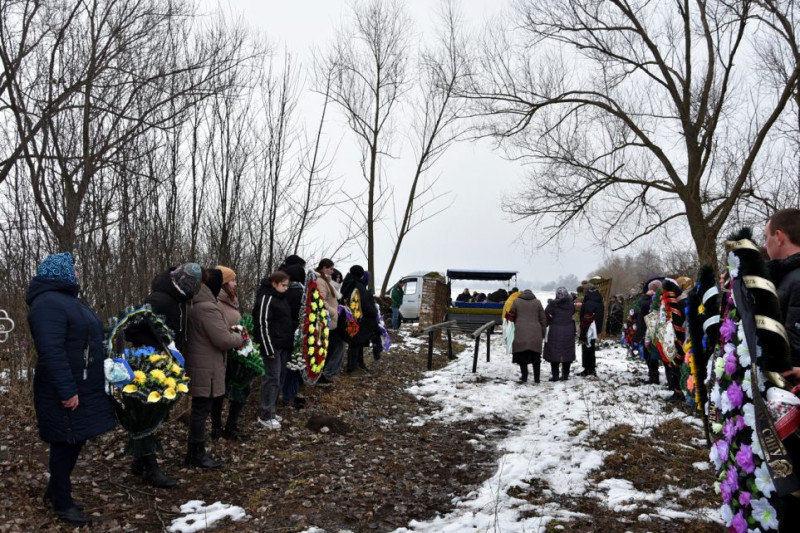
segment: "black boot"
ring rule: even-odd
[[[562,366],[562,374],[560,380],[564,381],[568,380],[569,376],[570,367],[570,363],[563,363]]]
[[[249,435],[240,432],[238,428],[238,420],[242,411],[243,411],[245,404],[241,402],[237,402],[231,401],[229,405],[229,410],[226,424],[221,436],[228,440],[236,440],[245,441],[250,440]]]
[[[164,471],[160,469],[156,456],[152,453],[141,458],[144,468],[143,479],[149,484],[155,487],[164,488],[171,488],[178,485],[178,481],[165,473]]]
[[[533,363],[533,367],[534,383],[540,383],[540,362],[538,361]]]
[[[558,363],[554,363],[550,362],[551,368],[552,377],[548,380],[552,382],[560,380],[559,379],[559,365]]]
[[[144,474],[144,465],[141,458],[137,457],[134,457],[131,466],[131,471],[133,475],[140,476]]]
[[[208,469],[214,469],[219,468],[223,465],[206,454],[205,446],[205,442],[190,443],[185,460],[185,464],[192,466]]]
[[[92,520],[82,512],[77,506],[73,506],[66,509],[55,511],[56,516],[61,520],[71,525],[80,526],[91,524]]]
[[[219,438],[224,436],[223,428],[219,427],[212,427],[211,436],[212,440],[218,440]]]

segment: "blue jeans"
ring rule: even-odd
[[[283,393],[283,401],[288,404],[292,404],[299,393],[300,383],[302,379],[300,372],[296,370],[288,370],[282,387]]]
[[[392,328],[395,330],[399,329],[400,325],[400,315],[399,308],[397,307],[392,307]]]

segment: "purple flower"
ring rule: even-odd
[[[746,425],[744,419],[741,415],[737,415],[739,416],[736,416],[736,426],[737,430],[742,430],[745,426]]]
[[[727,461],[729,452],[729,444],[724,440],[719,440],[716,444],[718,454],[723,463]]]
[[[729,318],[726,318],[721,326],[719,331],[720,335],[723,342],[730,342],[737,330],[737,327],[735,322]]]
[[[733,518],[731,526],[731,530],[737,533],[746,533],[748,529],[747,521],[744,516],[741,509]]]
[[[728,354],[725,358],[725,364],[724,369],[725,373],[732,376],[737,370],[739,366],[736,358],[735,354]]]
[[[730,443],[732,442],[733,438],[737,433],[738,429],[735,422],[733,418],[728,418],[725,423],[723,429],[723,434],[727,442]]]
[[[751,474],[755,471],[755,467],[753,459],[753,455],[751,447],[748,445],[742,445],[740,449],[736,454],[736,462],[741,469],[747,474]]]
[[[744,507],[749,506],[751,498],[751,493],[746,491],[743,491],[739,493],[739,502],[742,507]]]
[[[727,504],[731,503],[732,495],[739,489],[738,476],[738,470],[734,467],[730,467],[726,473],[726,477],[720,484],[720,491],[723,498],[723,502]]]
[[[727,396],[730,401],[732,408],[738,408],[742,406],[743,396],[743,391],[740,384],[734,380],[729,386],[726,391]]]

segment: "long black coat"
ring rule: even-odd
[[[351,340],[351,344],[365,346],[369,344],[373,336],[378,330],[378,324],[377,320],[378,314],[376,307],[376,303],[373,296],[362,282],[349,273],[344,278],[341,290],[345,304],[349,304],[355,292],[359,293],[358,294],[362,312],[362,317],[359,321],[359,330],[355,337]]]
[[[603,298],[600,292],[596,290],[592,290],[585,293],[583,304],[580,311],[580,318],[582,323],[586,313],[594,313],[594,321],[598,336],[602,330],[602,326],[604,322],[604,309]]]
[[[576,360],[575,338],[576,328],[573,318],[574,310],[574,300],[569,294],[562,298],[549,303],[545,309],[545,313],[550,323],[543,354],[545,360],[554,363],[570,363]]]
[[[184,352],[186,347],[188,324],[188,314],[186,306],[188,299],[185,295],[181,293],[173,283],[170,274],[170,269],[155,276],[151,284],[151,292],[144,302],[150,305],[155,313],[163,316],[167,325],[172,331],[175,344],[179,351]],[[125,335],[127,340],[136,346],[152,346],[160,349],[161,341],[155,337],[152,330],[145,324],[135,324],[127,328]]]
[[[800,252],[782,260],[774,260],[769,263],[770,274],[777,287],[777,291],[784,323],[789,341],[792,361],[793,366],[800,366]]]
[[[28,320],[38,355],[34,378],[34,402],[41,440],[48,442],[66,442],[73,443],[91,438],[113,429],[116,423],[112,405],[104,389],[104,367],[103,324],[90,307],[77,298],[78,286],[65,281],[37,277],[30,282],[26,297],[29,308]],[[79,405],[74,411],[66,408],[60,403],[78,394]]]

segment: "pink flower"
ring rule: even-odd
[[[738,408],[742,406],[743,396],[743,391],[740,384],[734,380],[729,386],[726,391],[727,396],[730,401],[732,408]]]
[[[737,434],[738,430],[737,426],[733,418],[726,419],[723,429],[723,434],[727,442],[731,443],[735,435]]]
[[[748,529],[747,521],[744,516],[742,509],[734,515],[731,525],[730,530],[736,533],[746,533]]]
[[[739,367],[735,354],[731,353],[725,357],[725,364],[724,369],[725,373],[732,376],[736,372]]]
[[[729,448],[729,443],[724,440],[719,440],[716,444],[718,454],[723,463],[728,460]]]
[[[755,467],[753,459],[753,455],[751,447],[748,445],[742,445],[740,449],[736,454],[736,462],[741,469],[747,474],[751,474],[755,471]]]
[[[739,416],[736,416],[736,426],[738,430],[742,430],[745,426],[746,425],[744,419],[741,415],[737,415]]]
[[[750,503],[751,497],[751,493],[746,491],[743,491],[739,493],[739,502],[741,506],[745,507],[749,505]]]
[[[735,322],[729,318],[726,318],[721,326],[719,331],[722,342],[730,342],[737,330],[737,327]]]

